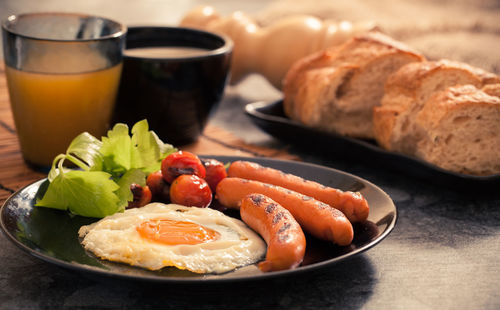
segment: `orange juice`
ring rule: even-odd
[[[27,162],[40,166],[49,166],[56,155],[65,152],[70,142],[79,134],[86,131],[99,138],[106,133],[109,126],[119,83],[122,63],[107,69],[85,73],[67,74],[43,74],[22,71],[6,66],[6,72],[12,110],[23,155]]]

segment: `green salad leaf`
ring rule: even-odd
[[[101,153],[99,151],[102,146],[102,142],[90,134],[85,132],[78,136],[72,141],[67,150],[67,155],[75,156],[80,159],[92,170],[98,171],[102,170],[102,163],[103,161]]]
[[[120,187],[114,181],[110,179],[110,174],[100,171],[85,171],[73,170],[64,173],[60,173],[50,184],[43,198],[37,202],[37,206],[54,208],[64,210],[69,210],[71,213],[88,217],[104,217],[124,210],[125,206],[119,204],[120,199],[115,192]]]
[[[129,136],[128,127],[124,124],[116,124],[112,130],[108,131],[108,136],[102,138],[102,146],[99,151],[104,157],[104,162],[105,170],[115,175],[120,175],[131,169],[142,169],[144,172],[149,173],[159,169],[161,163],[156,159],[165,157],[172,152],[173,147],[162,142],[153,131],[149,131],[147,122],[144,120],[135,124],[131,131],[133,136]]]
[[[125,206],[128,202],[133,200],[133,195],[130,189],[130,185],[134,183],[144,186],[146,185],[146,174],[142,170],[138,169],[131,169],[124,174],[117,182],[119,188],[116,193],[120,199],[120,204]]]
[[[86,132],[79,135],[72,141],[65,154],[61,154],[55,157],[47,179],[51,182],[44,196],[36,202],[35,206],[67,210],[74,214],[83,216],[100,218],[124,210],[128,202],[132,200],[133,196],[130,190],[130,185],[134,182],[144,187],[147,174],[160,169],[162,159],[177,149],[171,145],[162,142],[154,132],[150,131],[146,119],[136,123],[132,128],[130,137],[127,124],[118,123],[100,140]],[[79,168],[78,170],[70,169],[63,164],[68,161]]]
[[[132,143],[129,134],[128,126],[124,124],[116,124],[113,129],[108,131],[107,137],[102,137],[102,147],[100,148],[100,152],[103,156],[104,162],[104,170],[108,171],[113,175],[118,175],[123,174],[130,168],[132,147]]]
[[[48,178],[50,182],[58,175],[60,170],[55,167],[61,160],[68,159],[76,165],[85,170],[93,170],[100,171],[102,170],[103,160],[101,153],[99,151],[102,145],[102,142],[87,132],[84,132],[77,136],[70,144],[65,154],[58,155],[53,162],[53,166],[49,173]]]

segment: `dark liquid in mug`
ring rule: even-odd
[[[127,50],[124,55],[122,77],[114,117],[114,122],[122,122],[130,126],[143,119],[147,119],[151,130],[155,131],[164,142],[178,146],[195,141],[206,125],[207,119],[222,97],[230,63],[230,55],[218,55],[211,57],[189,57],[195,55],[206,55],[211,49],[185,47],[142,47]]]

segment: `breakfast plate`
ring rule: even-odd
[[[478,176],[456,173],[446,170],[417,158],[385,150],[380,147],[372,140],[357,139],[319,131],[308,127],[286,117],[283,111],[282,100],[271,102],[258,102],[247,104],[244,111],[256,125],[266,132],[275,137],[293,144],[298,144],[313,148],[320,146],[321,150],[335,156],[358,160],[371,164],[382,165],[387,168],[398,171],[410,176],[433,182],[441,186],[446,186],[452,188],[464,188],[487,189],[500,187],[500,174],[488,176]]]
[[[21,189],[8,198],[1,210],[0,224],[7,237],[17,246],[32,255],[46,262],[91,276],[124,280],[136,280],[157,283],[182,283],[186,284],[213,283],[230,283],[281,277],[325,268],[359,254],[373,247],[385,238],[395,226],[397,215],[396,207],[390,197],[377,186],[359,177],[337,170],[313,164],[262,158],[252,158],[228,156],[210,156],[224,163],[240,160],[252,161],[304,177],[342,190],[359,191],[367,200],[370,206],[370,215],[366,222],[354,225],[355,237],[351,245],[342,247],[307,236],[306,254],[302,265],[295,269],[275,272],[263,273],[254,264],[227,273],[203,275],[181,270],[174,267],[167,267],[157,271],[151,271],[123,264],[101,260],[83,248],[78,237],[78,231],[81,226],[97,221],[97,219],[78,216],[71,216],[68,212],[34,206],[36,199],[42,196],[48,184],[46,179],[39,180]],[[227,215],[238,217],[237,211]]]

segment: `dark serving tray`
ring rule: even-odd
[[[358,139],[322,132],[305,126],[286,117],[283,111],[282,100],[273,102],[257,102],[246,105],[245,112],[256,125],[266,132],[275,137],[292,144],[305,146],[322,150],[336,156],[353,159],[398,171],[410,176],[438,184],[438,185],[454,189],[462,188],[473,189],[491,189],[500,187],[500,174],[485,176],[476,176],[457,173],[446,170],[417,158],[385,150],[378,146],[375,141]]]

